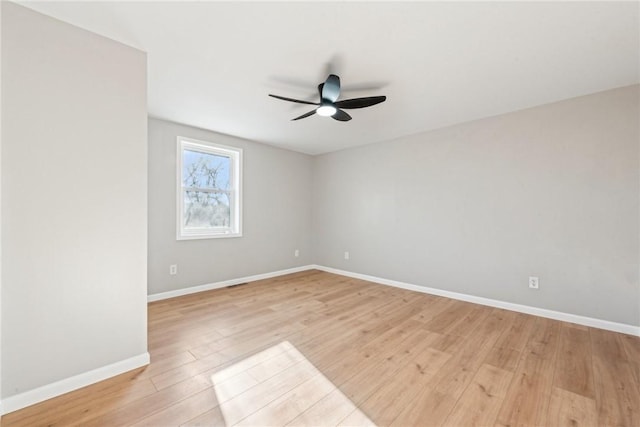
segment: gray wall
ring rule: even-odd
[[[313,199],[314,260],[317,264],[420,285],[640,326],[639,243],[639,87],[631,86],[437,130],[384,143],[319,156],[315,160]],[[540,290],[528,289],[528,276],[540,277]],[[344,251],[350,251],[350,261],[343,260]]]
[[[8,2],[2,2],[2,251],[2,397],[10,396],[116,362],[146,353],[146,257],[147,225],[146,54]]]
[[[2,221],[1,219],[2,215],[2,200],[1,179],[2,175],[1,171],[2,135],[2,91],[1,87],[2,77],[2,57],[1,53],[2,39],[2,31],[0,26],[0,399],[2,398],[2,225],[1,227]],[[0,3],[0,25],[2,21],[2,12],[3,8]],[[0,401],[0,414],[3,414],[1,399]]]
[[[149,234],[148,293],[153,294],[306,265],[312,263],[311,246],[311,186],[312,160],[310,156],[162,120],[149,119]],[[181,136],[243,148],[243,237],[176,241],[176,136]],[[170,264],[178,264],[178,275],[169,276]],[[295,248],[300,251],[300,257],[294,257]]]

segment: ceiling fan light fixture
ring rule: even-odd
[[[317,106],[315,109],[290,120],[295,121],[309,117],[315,114],[326,117],[332,117],[335,121],[345,122],[349,121],[353,118],[343,109],[358,109],[372,106],[380,103],[386,101],[386,96],[378,96],[348,99],[338,101],[340,94],[340,78],[336,75],[330,74],[324,82],[318,85],[318,93],[320,98],[320,102],[313,102],[304,100],[300,100],[272,94],[268,96],[287,101],[302,104],[308,104]]]
[[[335,107],[331,105],[322,105],[315,110],[318,115],[326,117],[333,116],[337,111],[336,107]]]

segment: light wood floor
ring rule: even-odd
[[[640,338],[398,289],[316,271],[311,271],[149,304],[149,345],[152,363],[148,366],[2,417],[2,426],[120,426],[290,425],[495,426],[545,425],[550,426],[640,426]]]

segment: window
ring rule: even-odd
[[[177,169],[177,240],[241,236],[241,180],[242,150],[235,148],[190,139],[178,136]]]

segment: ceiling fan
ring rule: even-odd
[[[385,101],[387,96],[379,96],[356,98],[338,101],[340,93],[340,78],[336,75],[330,73],[325,82],[318,85],[318,90],[320,97],[320,102],[316,103],[303,100],[294,99],[277,95],[269,94],[269,96],[279,99],[292,102],[313,105],[319,106],[311,111],[292,119],[297,120],[308,117],[317,113],[318,115],[332,118],[339,121],[348,121],[353,118],[341,109],[354,109],[363,108],[375,105]]]

